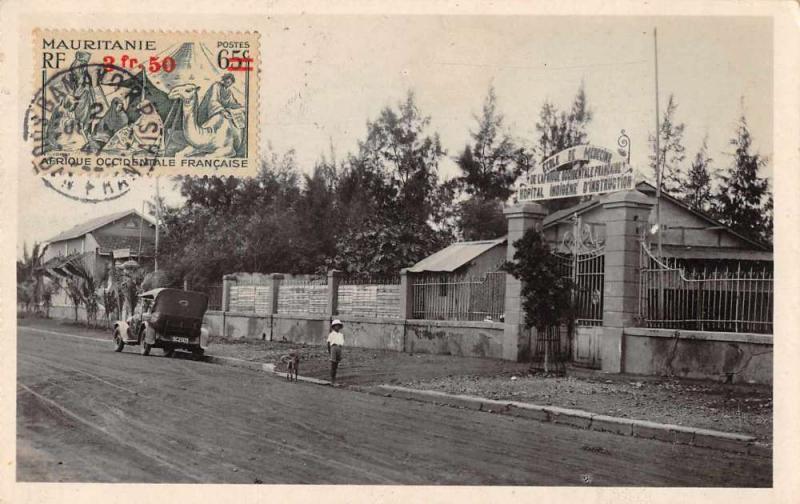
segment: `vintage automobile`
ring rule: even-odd
[[[139,294],[140,301],[134,313],[124,321],[119,321],[114,324],[113,338],[115,351],[121,352],[125,345],[141,345],[141,354],[147,356],[154,347],[161,348],[165,356],[172,356],[176,349],[187,350],[196,356],[202,356],[207,345],[208,334],[206,329],[202,327],[203,319],[208,303],[208,297],[202,293],[169,288],[158,288]]]

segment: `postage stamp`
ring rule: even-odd
[[[169,175],[254,175],[258,168],[259,41],[257,32],[88,31],[38,29],[33,31],[34,93],[25,115],[23,137],[30,145],[35,173],[39,174],[112,176]]]

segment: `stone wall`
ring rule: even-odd
[[[210,310],[206,312],[203,323],[205,328],[209,331],[209,336],[219,337],[232,340],[247,339],[267,340],[271,339],[271,320],[270,316],[259,315],[250,313],[245,313],[214,311]]]
[[[502,348],[503,324],[480,322],[408,320],[393,318],[371,318],[340,315],[340,319],[344,322],[346,342],[348,346],[415,353],[429,353],[476,357],[502,358]],[[330,318],[324,315],[310,314],[277,314],[270,316],[214,311],[208,311],[203,323],[211,336],[229,339],[246,339],[282,341],[319,345],[325,344],[329,328]]]
[[[640,328],[625,328],[624,333],[624,372],[636,374],[686,377],[736,383],[758,383],[771,384],[773,377],[773,335],[741,333],[729,333]]]
[[[440,354],[475,357],[503,358],[503,340],[504,324],[487,322],[447,321],[417,320],[407,320],[405,325],[405,340],[404,351],[411,353],[423,353]]]

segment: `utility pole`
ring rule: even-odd
[[[140,215],[140,225],[139,242],[138,251],[136,259],[141,265],[142,237],[143,229],[145,224],[144,220],[145,206],[145,202],[143,199],[142,204],[142,211]]]
[[[656,152],[657,188],[656,195],[657,200],[656,205],[656,221],[658,234],[657,239],[659,261],[662,257],[661,206],[662,176],[662,159],[660,148],[660,129],[659,106],[658,60],[657,37],[657,29],[654,27],[655,81],[656,117],[656,132],[655,136]]]
[[[662,236],[661,207],[662,175],[662,163],[660,145],[660,129],[659,106],[658,59],[657,36],[657,28],[653,30],[654,40],[655,85],[656,123],[655,137],[656,157],[656,176],[657,180],[656,195],[656,214],[657,246],[658,260],[663,261]],[[658,311],[660,317],[663,313],[663,271],[659,275],[658,302]]]

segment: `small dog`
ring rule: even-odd
[[[299,370],[299,364],[300,358],[299,354],[295,351],[291,351],[290,353],[281,357],[281,361],[287,365],[287,372],[286,379],[291,382],[292,380],[297,381]]]

